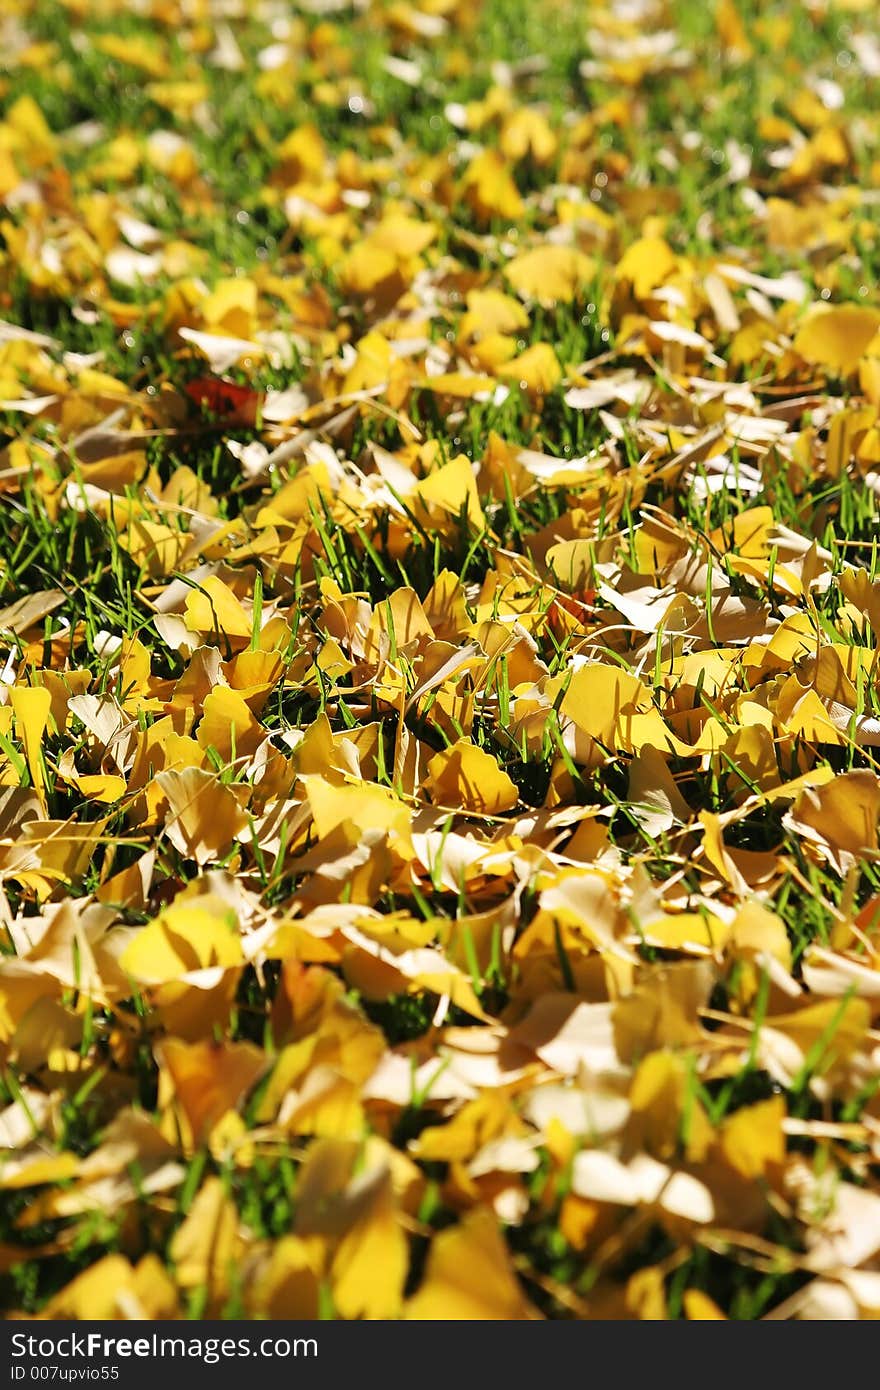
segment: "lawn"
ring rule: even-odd
[[[0,1299],[13,1318],[554,1319],[860,1318],[880,1316],[880,555],[880,107],[880,29],[871,0],[610,0],[582,6],[563,0],[202,0],[6,0],[0,26]]]

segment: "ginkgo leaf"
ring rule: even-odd
[[[209,1042],[189,1044],[168,1038],[160,1047],[158,1058],[169,1083],[170,1093],[181,1107],[191,1130],[194,1142],[198,1145],[222,1117],[239,1105],[265,1068],[265,1061],[259,1050],[246,1043],[219,1045]]]
[[[547,343],[535,343],[511,361],[502,366],[498,372],[499,376],[513,379],[525,390],[538,394],[543,394],[552,390],[562,378],[562,371],[553,348]]]
[[[236,1210],[219,1177],[208,1177],[200,1188],[186,1218],[173,1237],[170,1248],[177,1282],[183,1289],[204,1288],[214,1298],[222,1297],[233,1281],[235,1264],[241,1249]]]
[[[471,465],[464,455],[459,455],[448,463],[429,474],[415,489],[415,495],[424,507],[453,516],[465,515],[472,526],[479,530],[483,529],[485,522]]]
[[[837,306],[820,306],[812,311],[799,328],[794,340],[794,348],[806,361],[846,375],[854,370],[880,327],[880,312],[865,306],[845,304]]]
[[[648,690],[641,681],[618,668],[595,663],[579,668],[573,676],[560,706],[561,713],[569,717],[582,732],[610,749],[638,752],[647,744],[661,750],[683,751],[682,744],[665,724],[661,715],[653,706]]]
[[[706,1224],[714,1218],[714,1205],[711,1194],[703,1183],[685,1172],[675,1172],[645,1154],[639,1154],[626,1165],[609,1153],[594,1150],[580,1152],[574,1161],[572,1187],[577,1195],[596,1201],[628,1206],[657,1205],[665,1212],[698,1224]]]
[[[121,1254],[111,1254],[98,1261],[71,1281],[50,1300],[45,1309],[46,1316],[62,1319],[163,1319],[176,1317],[179,1310],[178,1291],[156,1254],[147,1254],[135,1267]]]
[[[357,787],[349,785],[336,787],[324,778],[311,775],[306,781],[307,795],[317,835],[321,840],[331,834],[333,830],[349,821],[357,825],[360,830],[372,828],[391,831],[398,835],[404,835],[409,827],[410,813],[406,805],[384,788],[368,784]]]
[[[398,259],[391,250],[375,243],[360,242],[348,255],[342,265],[340,273],[343,284],[349,293],[364,294],[374,290],[395,275],[398,269]]]
[[[160,772],[156,778],[156,783],[168,804],[165,822],[165,833],[178,849],[201,865],[220,856],[247,824],[247,818],[233,790],[221,783],[215,775],[195,767],[189,767],[184,770]]]
[[[787,818],[788,823],[820,848],[823,853],[843,871],[861,857],[876,852],[878,818],[880,814],[880,780],[872,771],[858,770],[847,773],[824,786],[804,789],[798,797]]]
[[[386,1171],[371,1186],[371,1200],[354,1225],[346,1232],[335,1252],[331,1273],[334,1304],[344,1318],[388,1319],[399,1315],[408,1263],[407,1240],[395,1211],[390,1172]]]
[[[494,1217],[486,1208],[478,1207],[463,1218],[459,1224],[435,1236],[431,1245],[422,1284],[405,1305],[405,1316],[410,1319],[425,1320],[495,1319],[512,1320],[534,1319],[539,1315],[526,1300],[513,1272]]]
[[[46,781],[40,754],[41,742],[48,724],[51,706],[51,697],[49,691],[40,687],[25,688],[13,687],[10,698],[15,717],[16,727],[23,744],[32,783],[46,810]]]
[[[182,896],[151,923],[138,931],[120,957],[120,967],[142,984],[158,984],[175,979],[189,972],[219,965],[224,967],[241,963],[244,958],[234,916],[230,922],[230,914],[209,910],[196,902],[185,903]]]
[[[688,1095],[687,1067],[680,1057],[670,1051],[659,1050],[649,1054],[640,1063],[634,1076],[630,1093],[631,1118],[628,1127],[630,1143],[645,1149],[655,1157],[666,1160],[674,1156],[679,1146],[687,1110],[687,1152],[689,1158],[703,1158],[712,1138],[711,1127],[700,1103]]]
[[[449,748],[435,755],[428,764],[428,779],[426,784],[437,802],[446,806],[459,807],[467,811],[495,815],[511,809],[518,802],[519,794],[516,785],[490,754],[466,740],[460,740]]]
[[[198,587],[188,591],[185,608],[185,620],[190,631],[223,636],[227,638],[251,638],[252,626],[242,606],[230,589],[218,578],[212,575],[207,577]]]
[[[675,271],[676,263],[674,255],[666,242],[661,237],[644,237],[633,243],[617,264],[615,275],[618,280],[631,282],[635,297],[640,300],[645,299]]]
[[[198,743],[205,749],[214,748],[224,762],[231,762],[251,756],[264,738],[262,727],[254,718],[243,697],[236,691],[224,686],[218,685],[205,696],[202,707],[202,716],[196,736]]]
[[[109,33],[95,39],[94,45],[97,50],[124,63],[141,69],[155,78],[164,77],[168,71],[168,60],[156,43],[145,42],[139,38],[128,38]]]
[[[719,1145],[726,1161],[747,1179],[754,1179],[763,1175],[769,1165],[781,1165],[785,1156],[785,1139],[782,1126],[785,1115],[785,1104],[781,1097],[774,1097],[767,1101],[740,1109],[725,1120],[721,1128]]]
[[[516,220],[522,215],[523,203],[517,187],[501,154],[497,151],[489,149],[476,156],[469,165],[462,179],[463,189],[477,216],[482,220],[489,221],[494,217]]]
[[[725,1316],[718,1306],[709,1296],[699,1289],[689,1289],[684,1292],[682,1299],[685,1315],[690,1320],[724,1320]]]
[[[319,1316],[320,1280],[320,1262],[316,1259],[311,1246],[296,1236],[288,1235],[281,1237],[272,1248],[270,1260],[255,1282],[253,1300],[256,1309],[270,1318],[313,1320]]]
[[[529,156],[539,165],[548,163],[556,153],[558,146],[557,137],[544,114],[533,108],[524,107],[510,113],[503,122],[499,141],[500,149],[509,160],[516,161]]]
[[[525,297],[536,299],[543,304],[570,303],[594,273],[594,263],[585,255],[569,247],[544,245],[511,260],[505,268],[505,275],[512,286]]]
[[[460,320],[459,332],[462,338],[470,338],[477,334],[484,336],[494,333],[509,334],[527,326],[529,322],[528,313],[518,301],[496,289],[474,290],[467,293],[467,310]]]
[[[244,277],[237,277],[220,281],[202,303],[201,310],[204,322],[210,329],[221,332],[231,337],[250,338],[254,329],[257,304],[257,286],[253,281]]]

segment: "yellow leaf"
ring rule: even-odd
[[[188,767],[181,771],[164,771],[156,775],[155,782],[169,804],[165,820],[165,833],[180,852],[194,859],[200,865],[218,857],[229,848],[235,838],[248,825],[248,819],[232,787],[222,784],[214,774],[195,767]]]
[[[520,108],[506,117],[503,123],[499,141],[502,152],[509,160],[516,162],[528,156],[538,165],[548,164],[553,158],[558,148],[557,138],[546,117],[539,111],[533,108]]]
[[[151,100],[167,108],[183,119],[192,119],[195,108],[206,101],[209,95],[209,89],[206,83],[200,80],[174,80],[170,81],[156,81],[148,83],[145,90]]]
[[[346,291],[353,294],[365,294],[374,290],[396,274],[398,267],[397,257],[391,251],[370,239],[360,243],[351,250],[344,259],[339,268],[340,281]]]
[[[189,1126],[194,1145],[200,1144],[223,1116],[239,1106],[267,1067],[267,1059],[260,1049],[248,1043],[216,1043],[209,1040],[188,1043],[169,1037],[155,1050],[162,1072],[160,1087],[160,1105],[167,1105],[172,1097],[177,1101]]]
[[[53,1296],[43,1309],[42,1317],[66,1320],[146,1320],[175,1318],[179,1312],[177,1291],[157,1256],[149,1253],[134,1268],[122,1254],[111,1254],[97,1261]]]
[[[794,339],[794,349],[809,363],[846,375],[855,370],[880,326],[880,310],[850,303],[832,307],[821,305],[813,309],[802,323]]]
[[[389,213],[384,216],[370,234],[369,241],[374,245],[392,254],[396,260],[406,260],[419,255],[436,240],[438,233],[437,227],[429,223],[397,213]]]
[[[769,505],[749,508],[739,513],[724,527],[711,532],[708,538],[711,544],[725,552],[734,550],[741,556],[764,559],[772,549],[771,533],[776,521]]]
[[[730,931],[730,944],[736,951],[765,952],[777,958],[787,971],[792,967],[791,946],[784,924],[780,918],[755,899],[742,904],[732,924]]]
[[[170,1254],[175,1266],[177,1282],[184,1289],[206,1288],[212,1298],[222,1297],[230,1286],[236,1262],[244,1245],[238,1234],[238,1214],[219,1177],[208,1177],[202,1185],[186,1218],[175,1234],[170,1245]]]
[[[45,812],[46,808],[46,783],[40,754],[41,742],[48,724],[51,707],[51,696],[49,690],[42,687],[27,687],[13,686],[10,692],[10,699],[14,713],[17,732],[24,748],[32,783]]]
[[[500,368],[516,355],[517,345],[515,339],[507,335],[495,333],[483,336],[470,347],[469,356],[472,364],[486,372],[497,374]],[[466,383],[471,378],[465,378]],[[435,377],[428,380],[433,382]],[[481,378],[474,378],[477,382]]]
[[[492,755],[465,739],[459,739],[454,745],[435,754],[428,764],[428,777],[425,784],[437,804],[479,814],[498,815],[513,808],[519,799],[518,788]]]
[[[466,1214],[458,1225],[443,1231],[434,1237],[428,1257],[424,1279],[420,1287],[405,1305],[405,1318],[417,1320],[523,1320],[539,1318],[540,1314],[527,1302],[513,1272],[507,1248],[499,1233],[496,1218],[486,1207],[478,1207]]]
[[[209,906],[186,900],[182,893],[162,914],[135,934],[120,958],[120,967],[140,984],[152,985],[178,979],[189,972],[216,966],[227,967],[242,963],[244,958],[235,914],[219,900]]]
[[[720,1150],[727,1162],[746,1179],[752,1180],[762,1176],[769,1165],[781,1165],[785,1158],[785,1138],[782,1127],[786,1114],[785,1100],[780,1096],[775,1096],[766,1101],[742,1108],[723,1121],[719,1141]]]
[[[368,1207],[338,1245],[331,1272],[334,1305],[343,1318],[387,1319],[399,1316],[408,1264],[408,1244],[395,1212],[390,1172],[386,1169],[370,1184]]]
[[[465,455],[458,455],[447,464],[435,470],[416,486],[413,494],[429,512],[439,512],[456,517],[463,514],[475,529],[481,531],[485,528],[485,519],[480,502],[475,478],[470,462]]]
[[[766,1019],[768,1029],[784,1033],[797,1044],[806,1059],[815,1049],[819,1048],[819,1060],[813,1069],[817,1074],[822,1075],[831,1070],[837,1062],[847,1060],[865,1040],[865,1035],[870,1023],[871,1011],[867,1000],[852,997],[847,1000],[828,999],[778,1016],[771,1016]]]
[[[243,276],[220,280],[211,294],[202,302],[201,309],[205,325],[213,331],[246,340],[252,337],[256,327],[257,287],[254,281]]]
[[[642,300],[650,297],[652,291],[662,284],[676,269],[676,258],[667,244],[661,237],[645,237],[632,244],[616,266],[615,275],[616,280],[630,282],[636,299]]]
[[[429,390],[437,394],[469,399],[489,393],[494,390],[496,383],[492,377],[464,372],[450,372],[424,378],[417,383],[420,390]]]
[[[320,1282],[320,1263],[316,1261],[312,1244],[293,1235],[284,1235],[272,1246],[268,1265],[257,1280],[253,1292],[253,1302],[257,1311],[270,1319],[316,1320],[319,1316]]]
[[[383,385],[388,382],[392,371],[393,356],[389,341],[379,332],[374,330],[366,334],[357,344],[357,359],[346,375],[343,385],[344,394],[354,393]]]
[[[476,335],[484,336],[496,333],[507,335],[528,326],[528,314],[518,301],[496,289],[469,290],[466,297],[466,311],[459,322],[459,336],[464,341]]]
[[[546,565],[560,586],[571,592],[587,588],[592,577],[595,552],[595,542],[585,539],[575,539],[559,542],[549,547],[545,557]]]
[[[221,634],[229,638],[250,639],[252,632],[252,623],[239,601],[228,586],[215,575],[210,575],[203,580],[197,589],[192,589],[187,593],[184,622],[191,632],[202,634]]]
[[[636,1271],[627,1281],[625,1296],[626,1308],[639,1320],[667,1320],[667,1314],[664,1271],[655,1265]]]
[[[751,57],[753,52],[752,44],[748,38],[743,22],[734,0],[719,0],[715,15],[716,24],[722,45],[738,60],[744,61]]]
[[[372,784],[334,786],[319,775],[310,774],[303,777],[314,822],[315,833],[320,840],[330,835],[336,827],[351,821],[359,830],[378,829],[387,830],[398,836],[407,835],[411,814],[409,808],[388,789]]]
[[[505,275],[512,286],[523,296],[551,306],[558,303],[571,304],[595,272],[595,263],[588,257],[573,248],[547,244],[516,257],[505,266]]]
[[[876,853],[878,821],[880,817],[880,777],[865,769],[859,769],[841,775],[822,786],[803,788],[784,822],[787,827],[814,843],[841,874],[862,858]]]
[[[542,395],[552,390],[562,379],[562,369],[551,345],[543,341],[532,345],[510,362],[503,365],[498,371],[499,377],[515,380],[524,389],[535,395]]]
[[[703,1158],[711,1140],[712,1132],[708,1119],[698,1099],[692,1095],[687,1065],[682,1057],[670,1051],[660,1050],[651,1053],[641,1061],[634,1076],[630,1092],[632,1115],[628,1129],[628,1137],[633,1145],[667,1161],[673,1157],[684,1134],[688,1158],[697,1162]]]
[[[708,1295],[697,1289],[687,1289],[683,1295],[683,1304],[685,1315],[688,1320],[725,1320],[725,1315]]]
[[[94,48],[99,52],[118,61],[140,69],[157,79],[165,76],[168,71],[168,60],[155,43],[150,43],[140,36],[125,37],[112,34],[98,35],[93,41]]]
[[[289,134],[279,146],[278,155],[281,162],[283,175],[286,181],[292,184],[307,178],[321,175],[326,157],[326,150],[324,142],[315,124],[308,123],[301,126]]]
[[[839,477],[852,461],[858,442],[864,439],[866,432],[877,423],[877,407],[873,406],[840,410],[833,416],[829,425],[826,449],[826,466],[830,475],[835,478]],[[880,361],[872,357],[862,364],[867,371],[872,372],[880,368]]]
[[[462,1162],[471,1159],[483,1146],[508,1133],[522,1134],[525,1128],[513,1109],[507,1096],[487,1091],[478,1099],[468,1102],[445,1125],[427,1128],[410,1146],[413,1154],[422,1161]]]
[[[253,754],[266,735],[261,725],[254,718],[243,697],[236,691],[218,684],[206,697],[203,706],[203,716],[196,734],[197,741],[203,749],[214,748],[225,763],[246,759]]]
[[[523,209],[522,199],[501,153],[493,149],[488,149],[474,157],[464,174],[462,181],[462,189],[476,216],[485,223],[495,218],[505,219],[515,222],[522,217]]]
[[[23,1154],[13,1159],[7,1158],[0,1168],[0,1189],[28,1188],[67,1180],[75,1176],[79,1166],[75,1155],[67,1152],[60,1154],[42,1154],[28,1150]]]
[[[23,146],[30,165],[47,163],[55,155],[55,138],[38,104],[31,95],[22,95],[6,111],[5,122]]]
[[[385,652],[405,652],[416,644],[422,645],[434,635],[423,608],[415,592],[409,587],[396,590],[374,609],[364,644],[364,660],[379,662],[384,645]]]
[[[664,751],[689,752],[689,748],[672,734],[653,704],[647,687],[637,678],[619,668],[599,663],[591,663],[575,671],[559,710],[585,734],[611,750],[638,752],[646,744]]]

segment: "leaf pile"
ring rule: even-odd
[[[880,37],[870,3],[718,3],[372,0],[352,8],[271,0],[12,0],[0,23],[0,1086],[0,1276],[7,1313],[62,1318],[858,1318],[880,1314],[880,564],[880,340],[878,206]]]

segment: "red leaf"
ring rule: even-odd
[[[188,383],[184,388],[187,395],[205,411],[217,416],[226,417],[233,415],[248,423],[254,423],[256,416],[257,407],[262,395],[253,388],[220,378],[212,377],[200,377]]]

